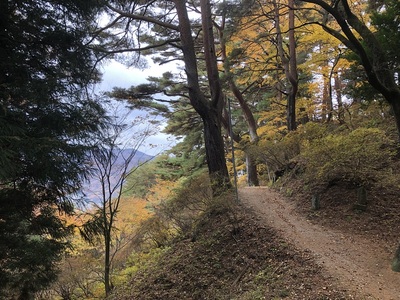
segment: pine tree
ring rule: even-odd
[[[198,3],[190,3],[186,1],[177,1],[125,2],[113,1],[106,5],[110,18],[109,24],[98,30],[100,36],[107,36],[99,47],[103,52],[105,56],[125,53],[156,54],[156,60],[165,62],[171,60],[177,60],[177,52],[184,66],[184,71],[187,83],[186,90],[189,96],[190,103],[196,112],[202,118],[207,163],[211,180],[215,194],[230,187],[230,181],[225,159],[224,144],[221,131],[222,113],[224,101],[218,70],[217,60],[215,50],[215,38],[213,32],[213,18],[210,1],[203,0]],[[206,90],[202,90],[201,82],[203,77],[207,78],[208,85]],[[198,64],[202,60],[205,66],[204,75],[199,71]],[[114,31],[116,27],[123,28],[123,31]],[[189,11],[194,12],[189,17]],[[192,15],[197,15],[197,19]]]

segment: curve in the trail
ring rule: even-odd
[[[354,293],[354,299],[400,300],[400,273],[391,272],[390,265],[392,253],[388,253],[378,244],[360,237],[346,235],[340,232],[311,223],[297,213],[293,204],[273,190],[265,187],[249,187],[240,189],[239,196],[243,204],[253,209],[256,214],[267,224],[280,232],[284,238],[299,248],[310,251],[318,264],[322,265],[329,274],[338,280],[341,285]]]

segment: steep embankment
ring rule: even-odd
[[[240,192],[240,197],[244,205],[251,208],[259,216],[260,222],[264,223],[269,227],[276,229],[281,236],[300,250],[309,251],[313,259],[323,268],[323,272],[332,276],[332,280],[350,291],[348,297],[354,297],[354,299],[380,299],[385,300],[394,299],[400,299],[400,273],[391,272],[390,261],[393,254],[376,241],[352,234],[347,234],[344,230],[338,231],[309,222],[304,217],[297,213],[293,204],[275,192],[267,188],[242,188]],[[314,280],[311,278],[304,278],[305,283]]]

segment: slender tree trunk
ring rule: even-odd
[[[249,186],[259,186],[259,183],[257,169],[257,165],[254,160],[254,159],[251,154],[247,151],[245,152],[246,160],[246,164],[247,178],[247,182]]]
[[[294,4],[294,0],[289,0],[288,4],[289,6],[289,33],[288,31],[289,39],[289,67],[290,67],[288,79],[290,83],[291,87],[288,99],[288,118],[289,130],[296,130],[297,126],[296,121],[296,98],[298,90],[298,82],[297,59],[296,49],[295,30],[295,25]]]
[[[233,76],[230,70],[230,66],[227,64],[227,55],[226,48],[225,39],[223,35],[224,29],[224,18],[222,22],[223,25],[219,28],[218,27],[221,46],[221,58],[224,63],[224,70],[227,77],[227,81],[230,89],[233,94],[238,101],[242,111],[248,127],[250,139],[250,144],[254,144],[258,142],[259,138],[257,132],[257,124],[253,114],[242,93],[236,84],[232,76]],[[259,183],[257,171],[257,165],[255,161],[246,146],[244,149],[245,154],[247,177],[247,182],[249,186],[259,186]],[[236,142],[240,142],[242,139],[238,135]],[[229,131],[232,129],[228,128],[226,129]],[[228,124],[231,122],[226,122],[224,123]]]
[[[113,223],[113,216],[111,207],[112,197],[112,193],[110,185],[109,186],[110,180],[110,174],[107,174],[103,179],[106,184],[103,184],[103,199],[104,199],[102,208],[103,218],[103,224],[104,250],[105,251],[104,258],[104,279],[105,293],[107,297],[110,293],[112,288],[110,281],[110,267],[111,263],[110,259],[111,237],[111,231]],[[107,189],[108,190],[108,194],[104,191]],[[106,213],[110,210],[110,214]],[[109,155],[112,155],[110,150]],[[107,170],[108,170],[108,165],[106,166]]]
[[[399,140],[400,143],[400,90],[396,91],[393,92],[393,97],[390,98],[390,103],[394,116],[397,128],[397,129]]]
[[[257,132],[257,124],[253,115],[242,94],[236,85],[232,78],[230,80],[230,85],[231,89],[238,100],[248,125],[249,132],[250,138],[250,145],[258,143],[259,138]],[[257,171],[257,165],[255,160],[249,150],[246,146],[244,150],[245,154],[246,160],[247,182],[249,186],[259,186],[259,183]]]
[[[344,122],[344,111],[342,95],[342,86],[340,77],[339,72],[335,72],[334,75],[334,86],[336,94],[336,98],[338,105],[338,120],[340,124],[343,124]]]
[[[273,0],[275,19],[275,24],[277,39],[277,44],[278,54],[281,60],[282,65],[285,71],[285,76],[288,81],[290,86],[288,90],[287,107],[287,126],[289,131],[296,130],[297,126],[296,121],[296,97],[298,90],[298,77],[297,72],[296,49],[296,44],[294,32],[294,0],[289,0],[289,29],[288,33],[289,45],[289,53],[287,56],[284,50],[283,43],[283,39],[281,30],[280,25],[280,9],[279,4],[277,0]]]
[[[323,83],[322,103],[322,121],[325,122],[330,122],[330,121],[332,117],[332,100],[330,90],[330,85],[331,85],[330,81],[330,77],[324,75],[323,78],[324,78]]]
[[[107,232],[105,235],[105,249],[104,268],[104,278],[105,290],[106,296],[108,296],[112,289],[110,278],[110,251],[111,237],[109,233]],[[107,231],[109,230],[107,229],[106,229]]]
[[[340,53],[335,59],[330,70],[327,85],[328,83],[329,93],[329,103],[328,101],[329,107],[328,121],[329,123],[332,118],[334,109],[333,108],[333,94],[332,89],[333,91],[332,82],[332,77],[334,80],[334,85],[335,91],[340,93],[341,94],[337,97],[338,107],[338,116],[339,122],[342,122],[343,120],[340,115],[340,111],[339,107],[342,108],[342,104],[341,93],[336,87],[336,80],[335,76],[338,76],[338,73],[334,71],[341,57]],[[340,100],[339,98],[340,95]]]
[[[243,96],[243,95],[232,78],[228,78],[228,82],[231,90],[235,96],[238,101],[241,108],[247,124],[249,129],[250,141],[254,143],[255,142],[257,142],[259,138],[257,132],[257,124],[255,120],[254,116],[251,110]]]

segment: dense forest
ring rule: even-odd
[[[246,245],[247,255],[259,246],[289,253],[281,241],[274,247],[271,240],[252,232],[256,225],[247,219],[236,191],[245,186],[267,186],[295,199],[314,199],[309,208],[316,212],[323,205],[333,206],[350,205],[363,225],[372,220],[394,244],[398,244],[399,214],[397,196],[400,191],[399,172],[400,108],[400,2],[396,0],[223,0],[106,1],[98,0],[9,0],[0,2],[0,299],[265,299],[259,287],[261,273],[250,279],[247,292],[221,287],[225,279],[234,285],[241,281],[244,273],[225,278],[225,272],[234,274],[237,270],[225,260],[231,271],[224,269],[217,258],[203,254],[226,249],[221,261],[236,253],[227,240],[233,238],[236,246],[246,242],[238,234],[253,236]],[[100,93],[96,87],[102,80],[101,67],[111,60],[119,61],[131,68],[145,68],[148,60],[160,65],[172,64],[171,71],[146,78],[146,83],[127,88],[119,87]],[[188,274],[204,267],[204,271],[179,289],[173,289],[167,280],[152,277],[155,272],[168,273],[168,258]],[[161,130],[178,140],[172,148],[154,157],[143,154],[147,139]],[[201,266],[193,266],[184,253],[199,250],[202,245]],[[96,197],[89,198],[82,191],[96,178]],[[221,271],[220,283],[200,281],[213,273]],[[393,271],[400,271],[400,247],[393,262]],[[281,288],[276,295],[280,300],[290,294],[288,288]],[[290,254],[294,265],[299,260],[298,254]],[[157,288],[146,287],[149,277]],[[271,277],[280,269],[278,265],[272,268]],[[335,297],[322,299],[344,299],[339,292]],[[130,117],[129,110],[137,112],[135,119]],[[341,217],[325,213],[327,219]],[[276,235],[266,229],[266,236]]]

